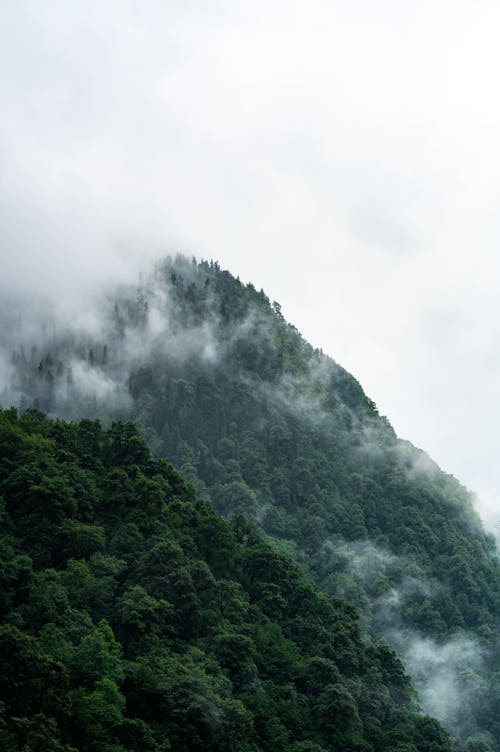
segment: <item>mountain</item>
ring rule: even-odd
[[[356,380],[332,359],[311,347],[283,317],[279,306],[251,285],[244,285],[216,264],[178,258],[165,260],[138,287],[118,289],[95,309],[91,323],[80,326],[41,316],[20,318],[14,304],[4,315],[3,349],[9,352],[3,404],[18,404],[22,410],[33,405],[60,417],[135,420],[154,455],[172,460],[201,497],[228,519],[242,515],[259,527],[269,546],[293,558],[324,593],[348,601],[359,610],[366,640],[387,640],[402,659],[419,692],[423,707],[473,750],[500,749],[500,725],[496,711],[500,697],[500,657],[499,644],[500,586],[498,556],[492,536],[487,535],[474,511],[469,492],[413,445],[399,439]]]
[[[410,683],[394,653],[385,646],[361,641],[354,608],[318,592],[292,562],[269,545],[255,527],[239,515],[226,523],[165,460],[154,460],[132,423],[116,423],[106,432],[97,421],[84,420],[77,424],[49,420],[39,411],[27,410],[20,419],[14,409],[0,413],[1,466],[0,645],[0,746],[6,752],[148,752],[213,750],[219,752],[320,752],[328,750],[415,752],[452,752],[452,743],[436,721],[417,713]]]

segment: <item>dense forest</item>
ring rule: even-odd
[[[229,521],[239,546],[245,544],[234,531],[246,521],[251,541],[282,561],[296,577],[308,577],[344,614],[360,612],[366,650],[376,650],[381,638],[396,650],[412,677],[424,709],[437,717],[473,752],[500,749],[500,724],[496,710],[500,701],[500,652],[499,648],[500,584],[497,550],[473,510],[469,492],[409,443],[400,440],[355,379],[333,360],[310,346],[283,317],[279,305],[213,264],[177,258],[161,262],[150,277],[135,288],[122,288],[103,300],[91,328],[18,317],[13,307],[4,317],[3,347],[8,353],[10,376],[1,402],[16,405],[29,417],[33,408],[70,419],[134,420],[155,457],[172,460],[195,493]],[[380,741],[362,732],[360,737],[377,749],[405,749],[405,741]],[[364,730],[360,701],[351,686],[349,690]],[[334,748],[357,749],[348,742],[335,740]],[[287,632],[303,654],[307,647]],[[40,566],[61,566],[41,557]],[[125,550],[108,554],[126,560]],[[320,748],[333,742],[317,737]],[[29,545],[43,545],[39,534]],[[259,736],[255,749],[267,748]],[[159,598],[140,581],[148,596]],[[222,577],[235,580],[232,570]],[[27,553],[37,563],[36,550]],[[108,523],[99,517],[98,528]]]
[[[0,628],[0,748],[6,752],[122,752],[126,750],[141,752],[212,750],[318,752],[325,750],[449,752],[453,745],[436,721],[417,713],[414,693],[399,661],[387,646],[362,642],[354,608],[315,590],[296,565],[269,545],[254,525],[238,514],[228,523],[215,513],[166,460],[154,459],[132,423],[116,423],[105,432],[98,421],[83,420],[77,424],[53,421],[34,409],[20,417],[13,408],[0,414],[1,469]]]

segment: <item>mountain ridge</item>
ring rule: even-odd
[[[498,692],[499,663],[497,637],[500,596],[497,553],[473,509],[470,494],[451,476],[445,474],[421,451],[400,440],[355,379],[331,359],[309,345],[263,293],[222,271],[218,264],[177,258],[163,261],[140,287],[124,289],[108,301],[97,335],[69,330],[16,348],[12,358],[13,378],[10,391],[22,408],[34,404],[65,417],[93,416],[135,419],[155,455],[167,456],[223,516],[242,513],[259,524],[276,545],[295,558],[325,592],[348,599],[361,610],[368,636],[388,638],[407,663],[417,665],[424,646],[436,657],[427,675],[416,679],[426,710],[432,709],[462,740],[487,732],[500,740],[500,730],[492,711]],[[456,700],[441,708],[432,672],[446,654],[452,673],[437,672],[438,679]],[[367,561],[375,572],[367,577]]]

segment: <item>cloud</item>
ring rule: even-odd
[[[454,736],[464,740],[477,733],[478,708],[489,708],[492,701],[487,668],[491,658],[490,648],[477,637],[462,630],[436,640],[409,626],[404,614],[415,598],[432,600],[439,586],[429,581],[424,572],[416,563],[407,558],[397,556],[370,540],[347,542],[336,539],[325,542],[324,554],[329,557],[334,577],[329,580],[334,584],[334,594],[353,600],[361,611],[364,627],[372,639],[387,641],[402,659],[405,669],[418,693],[419,701],[423,711],[439,719]]]
[[[174,249],[214,258],[282,303],[285,315],[310,339],[353,373],[397,429],[472,487],[484,488],[483,499],[498,507],[495,427],[499,419],[500,324],[497,289],[499,225],[497,206],[500,153],[497,146],[500,106],[494,93],[500,57],[496,36],[500,11],[492,0],[423,2],[413,6],[392,0],[341,2],[191,0],[187,2],[148,0],[104,0],[97,10],[82,0],[58,1],[6,0],[0,9],[0,246],[3,262],[0,289],[49,294],[70,306],[105,278],[130,282],[144,262]]]
[[[460,733],[463,739],[474,732],[474,716],[479,706],[487,701],[489,688],[484,675],[484,663],[483,652],[477,641],[465,635],[455,635],[449,640],[440,644],[428,638],[415,636],[407,641],[403,654],[405,666],[418,691],[423,710],[439,719],[450,729],[451,733]]]
[[[57,396],[58,404],[62,404],[64,413],[72,411],[74,416],[78,411],[82,414],[89,412],[97,416],[101,416],[104,406],[108,415],[116,411],[124,411],[131,407],[131,399],[125,384],[116,381],[100,369],[93,367],[87,361],[74,359],[70,362],[71,376],[71,384],[62,382],[59,387],[59,392]]]
[[[12,298],[0,303],[0,319],[3,324],[0,330],[0,402],[4,407],[36,405],[50,413],[72,419],[87,417],[121,418],[130,416],[132,401],[130,384],[136,370],[168,361],[174,370],[181,364],[194,360],[209,368],[217,364],[231,343],[223,344],[217,331],[221,323],[214,307],[210,291],[206,291],[206,309],[202,321],[188,316],[179,308],[171,275],[171,260],[164,260],[144,275],[140,284],[124,284],[111,287],[101,286],[102,297],[88,295],[85,301],[63,299],[51,304],[43,299]],[[188,284],[194,268],[188,259],[177,259],[176,272],[182,274],[184,284]]]

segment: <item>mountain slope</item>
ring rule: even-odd
[[[13,409],[0,413],[0,492],[2,496],[0,639],[0,745],[4,751],[30,750],[44,752],[141,752],[217,750],[316,752],[335,750],[419,752],[451,752],[452,743],[436,721],[416,713],[410,683],[394,654],[386,647],[361,641],[353,608],[316,591],[293,564],[267,544],[252,524],[237,516],[230,526],[201,501],[168,462],[153,459],[131,423],[117,423],[104,432],[97,421],[84,420],[78,424],[48,421],[42,413],[28,410],[21,419]]]
[[[463,739],[483,733],[479,745],[500,749],[500,728],[494,708],[500,696],[498,634],[500,595],[498,559],[492,538],[486,534],[473,510],[469,493],[453,478],[443,473],[426,455],[398,438],[353,377],[328,357],[313,349],[283,318],[279,307],[250,285],[245,286],[215,264],[190,262],[181,258],[164,261],[139,289],[123,289],[102,305],[92,332],[59,325],[34,333],[27,325],[10,327],[12,380],[4,400],[38,406],[66,417],[90,416],[133,417],[155,454],[172,459],[205,499],[226,517],[241,513],[258,523],[274,544],[303,564],[324,592],[348,599],[361,610],[365,629],[374,639],[387,638],[405,660],[415,680],[425,708],[436,714]]]

